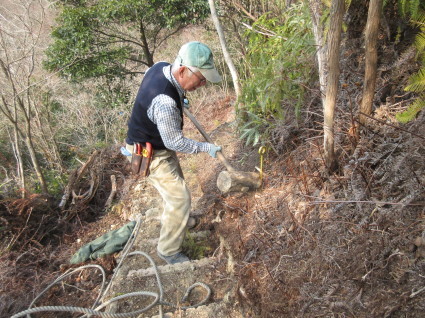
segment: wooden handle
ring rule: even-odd
[[[191,113],[187,108],[183,107],[183,110],[186,116],[190,119],[207,142],[214,144],[212,140],[197,120]],[[235,171],[235,170],[221,152],[222,151],[217,151],[216,156],[217,154],[217,158],[221,161],[228,171]]]

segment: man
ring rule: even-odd
[[[214,65],[212,52],[205,44],[198,42],[189,42],[182,46],[173,65],[165,62],[156,63],[146,73],[139,89],[128,125],[126,148],[133,154],[133,143],[138,142],[143,143],[148,142],[152,144],[154,151],[148,179],[161,195],[164,202],[164,207],[161,219],[161,227],[160,236],[157,248],[158,255],[169,264],[173,264],[188,261],[188,257],[181,252],[181,247],[188,223],[191,206],[191,198],[189,190],[185,182],[176,152],[191,153],[206,152],[214,158],[221,147],[209,143],[192,140],[184,137],[182,130],[183,126],[183,112],[185,92],[195,90],[205,85],[207,80],[214,83],[222,81]]]

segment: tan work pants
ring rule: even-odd
[[[181,247],[185,234],[188,220],[191,208],[191,197],[190,192],[184,180],[184,177],[178,159],[175,152],[170,150],[154,150],[154,155],[150,167],[150,173],[148,180],[157,190],[160,194],[163,200],[163,212],[161,218],[161,227],[160,236],[157,248],[162,255],[169,256],[173,255],[181,251]],[[134,148],[131,144],[125,147],[132,153]]]

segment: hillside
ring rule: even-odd
[[[0,198],[0,216],[3,253],[0,257],[0,317],[9,317],[27,309],[43,290],[57,278],[80,265],[101,265],[105,272],[105,300],[139,291],[159,292],[153,264],[142,256],[128,256],[129,252],[142,251],[153,258],[162,279],[165,301],[177,306],[163,305],[167,317],[309,317],[423,317],[425,305],[425,115],[423,110],[408,124],[400,124],[395,118],[396,114],[406,109],[416,96],[403,90],[410,75],[419,69],[410,43],[400,42],[400,47],[380,45],[378,76],[373,113],[356,138],[356,116],[361,99],[364,71],[364,51],[362,38],[344,39],[342,44],[340,85],[335,118],[335,142],[338,167],[333,175],[324,168],[323,141],[323,113],[318,85],[313,74],[305,105],[297,116],[291,108],[271,132],[264,158],[264,176],[262,188],[254,191],[224,195],[216,187],[217,176],[224,168],[220,162],[206,154],[191,155],[179,154],[186,181],[192,193],[193,213],[199,222],[189,233],[183,249],[194,260],[182,266],[168,266],[154,255],[160,224],[161,200],[157,193],[144,179],[133,176],[118,144],[99,147],[69,175],[68,188],[76,192],[67,199],[64,208],[59,208],[59,199],[37,194],[21,199]],[[237,170],[255,172],[260,165],[259,145],[249,147],[239,137],[235,112],[236,102],[232,90],[215,85],[209,85],[191,96],[191,110]],[[99,267],[85,270],[60,282],[38,299],[35,306],[74,306],[91,308],[103,290]],[[80,247],[108,232],[120,228],[131,221],[138,221],[134,238],[128,250],[79,265],[70,265],[69,260]],[[152,295],[138,296],[107,306],[106,311],[116,314],[138,310],[152,301]],[[185,302],[180,299],[187,287],[194,282],[205,282],[211,290],[208,300],[197,308],[182,308],[202,302],[206,292],[199,286]],[[194,125],[186,117],[184,131],[189,138],[203,140]],[[31,317],[76,317],[82,315],[65,312],[41,312]],[[188,28],[178,41],[192,40],[198,31]],[[155,306],[139,317],[157,317],[160,306]],[[163,52],[175,51],[170,43]]]
[[[282,154],[277,154],[270,148],[266,155],[264,165],[265,178],[262,190],[241,194],[221,195],[214,184],[218,173],[223,168],[219,162],[204,155],[180,155],[187,181],[191,189],[195,208],[201,220],[195,231],[209,230],[209,251],[204,256],[220,253],[223,265],[222,279],[231,279],[235,284],[230,297],[232,305],[246,317],[307,317],[330,316],[371,317],[421,317],[425,304],[423,284],[425,270],[424,253],[424,180],[425,130],[423,111],[415,121],[401,127],[396,127],[390,106],[382,105],[375,113],[378,120],[364,130],[357,145],[350,144],[349,125],[340,118],[339,125],[341,142],[339,174],[330,176],[324,173],[320,145],[320,131],[313,118],[307,116],[303,124],[291,131],[281,133]],[[99,188],[91,202],[70,208],[48,235],[59,238],[59,245],[54,245],[53,240],[43,247],[43,237],[36,231],[32,234],[41,242],[14,259],[12,254],[2,260],[3,288],[9,288],[9,296],[2,296],[2,313],[25,309],[25,302],[35,297],[41,286],[53,280],[79,247],[106,232],[126,223],[132,218],[160,205],[158,195],[143,181],[130,176],[124,158],[119,154],[118,145],[102,151],[87,169],[99,175]],[[214,140],[223,145],[225,153],[238,170],[253,171],[259,164],[258,148],[245,148],[234,133],[233,99],[219,98],[213,101],[203,99],[194,111]],[[39,303],[44,305],[81,303],[83,298],[87,308],[91,306],[89,297],[95,298],[98,280],[91,274],[83,277],[85,293],[79,289],[56,288]],[[8,209],[18,209],[29,224],[43,220],[47,203],[35,197],[33,201],[8,203]],[[102,206],[110,193],[110,174],[117,175],[118,193],[113,209],[102,215]],[[195,138],[200,138],[194,127],[186,120],[186,135]],[[104,264],[110,279],[115,262],[109,258],[99,263]],[[315,114],[317,110],[311,108],[308,113]],[[210,287],[220,289],[221,283]],[[31,235],[20,239],[31,240]]]

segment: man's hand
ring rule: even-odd
[[[217,152],[217,151],[221,151],[222,147],[221,146],[217,146],[213,144],[211,144],[211,148],[208,153],[211,157],[216,158]]]

